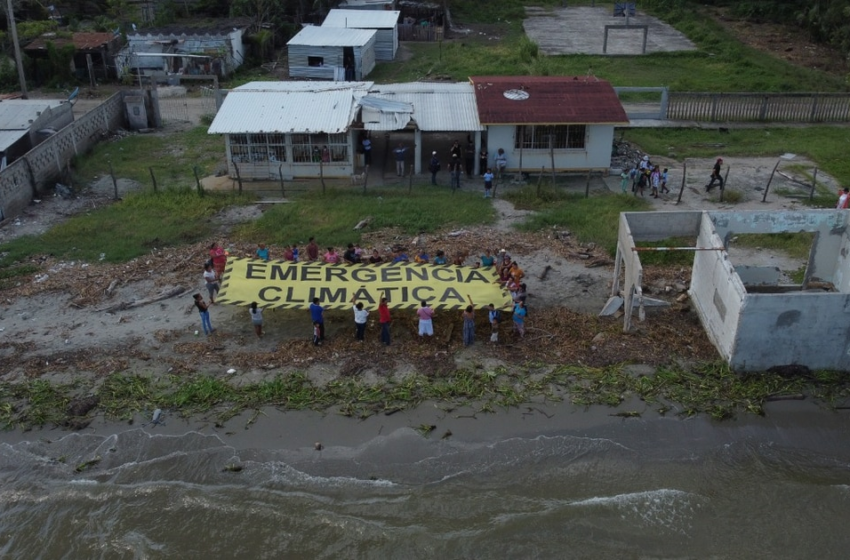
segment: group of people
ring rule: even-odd
[[[518,264],[505,249],[496,252],[487,248],[474,262],[473,267],[489,268],[495,267],[500,283],[511,295],[513,302],[512,318],[515,332],[522,338],[525,334],[527,287],[523,281],[525,274]],[[391,255],[384,255],[374,248],[369,255],[358,244],[350,243],[340,257],[334,247],[327,247],[327,251],[322,255],[314,237],[310,237],[303,256],[307,262],[344,263],[355,264],[359,263],[410,262],[410,258],[403,247],[394,248]],[[209,258],[204,264],[203,280],[209,295],[209,304],[199,292],[193,295],[194,304],[200,315],[204,335],[210,335],[215,331],[210,320],[209,307],[214,304],[229,254],[219,243],[213,243],[209,249]],[[309,307],[313,328],[313,344],[320,345],[325,341],[324,318],[324,309],[319,298],[315,298]],[[434,336],[433,324],[434,310],[425,300],[416,311],[419,322],[419,336],[423,338]],[[469,304],[461,314],[463,325],[463,343],[467,346],[473,344],[475,337],[475,305],[468,295]],[[389,347],[391,340],[391,316],[386,296],[379,298],[378,312],[381,329],[381,342]],[[363,341],[370,311],[359,301],[352,299],[356,340]],[[421,264],[447,265],[449,261],[444,250],[437,250],[432,260],[426,249],[416,253],[412,261]],[[491,330],[490,342],[498,342],[502,314],[492,303],[487,306],[488,320]],[[263,324],[263,309],[253,301],[248,310],[255,333],[260,339],[264,335]],[[284,246],[283,260],[298,262],[302,255],[296,244]],[[264,243],[259,243],[254,255],[258,259],[266,261],[270,260],[270,250]],[[452,259],[451,264],[464,265],[468,260],[469,252],[460,252]]]
[[[464,173],[468,179],[474,176],[475,151],[474,144],[469,140],[464,151],[457,140],[451,147],[448,156],[448,167],[452,189],[461,188],[461,178]],[[485,195],[489,197],[495,172],[500,177],[507,167],[507,157],[503,148],[499,148],[494,159],[494,167],[489,167],[489,156],[486,147],[482,146],[478,154],[479,162],[479,176],[483,177],[485,182]],[[431,177],[431,185],[437,185],[437,174],[442,170],[442,164],[438,152],[433,150],[428,167]]]
[[[651,190],[650,197],[658,198],[660,194],[671,192],[667,185],[668,179],[668,168],[661,169],[660,166],[653,165],[648,155],[644,155],[642,159],[637,163],[628,171],[624,170],[621,174],[621,192],[626,193],[629,180],[632,184],[631,189],[634,195],[644,197],[644,191],[648,186]]]

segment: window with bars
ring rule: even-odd
[[[292,155],[294,163],[317,163],[321,161],[326,163],[343,162],[348,162],[348,135],[344,134],[292,134]]]
[[[586,145],[586,125],[558,125],[550,126],[520,125],[516,127],[515,144],[515,149],[532,150],[550,150],[550,136],[551,138],[551,148],[556,149],[584,149]]]
[[[286,162],[286,143],[284,134],[236,134],[230,136],[231,157],[238,163]]]

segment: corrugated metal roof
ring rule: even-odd
[[[4,152],[16,142],[28,134],[28,130],[14,130],[12,131],[0,131],[0,152]]]
[[[340,133],[348,130],[356,115],[359,99],[365,95],[370,83],[355,83],[349,82],[334,84],[311,82],[276,82],[289,85],[290,89],[242,89],[255,84],[266,84],[266,82],[254,82],[230,91],[207,132],[214,134],[267,133]]]
[[[325,91],[345,89],[367,90],[373,86],[373,82],[369,81],[363,82],[328,82],[306,81],[253,81],[233,89],[230,91]]]
[[[628,124],[629,120],[612,86],[606,81],[590,77],[499,77],[469,77],[474,87],[480,121],[485,124]]]
[[[28,130],[31,125],[30,121],[34,121],[39,118],[40,113],[51,110],[62,105],[64,101],[58,100],[33,100],[12,99],[0,101],[0,130]]]
[[[70,39],[63,37],[51,36],[47,34],[34,40],[25,47],[24,50],[46,50],[47,42],[53,42],[55,46],[60,47],[70,44],[73,44],[76,50],[91,50],[98,49],[103,45],[117,39],[116,35],[106,32],[75,32]]]
[[[376,85],[369,90],[369,96],[413,105],[413,119],[420,130],[429,132],[444,131],[468,131],[485,130],[479,119],[476,107],[476,98],[472,85],[465,83],[440,83],[415,82],[411,83]],[[369,123],[364,123],[367,129],[371,129]],[[373,130],[388,130],[379,128]]]
[[[303,28],[300,32],[287,43],[287,45],[320,46],[329,46],[344,47],[363,46],[369,43],[377,33],[374,29],[351,29],[311,26],[308,26]]]
[[[356,10],[332,9],[330,11],[322,24],[322,27],[344,28],[377,29],[393,28],[398,22],[400,11],[370,10]]]

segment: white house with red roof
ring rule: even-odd
[[[486,143],[492,168],[498,149],[503,149],[507,157],[507,171],[512,172],[541,170],[571,171],[604,170],[610,169],[614,127],[629,125],[629,120],[615,91],[609,82],[592,77],[485,76],[469,78],[475,92],[480,123],[486,128]]]

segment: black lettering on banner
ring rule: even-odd
[[[358,267],[351,270],[351,277],[353,281],[363,283],[370,283],[375,281],[376,277],[375,270],[367,268],[362,268]]]
[[[466,279],[462,282],[469,283],[474,281],[478,281],[489,284],[493,282],[492,278],[489,279],[483,274],[479,271],[474,269],[469,271]]]
[[[306,300],[300,299],[296,299],[294,296],[294,288],[291,286],[287,288],[287,294],[285,300],[286,301],[290,303],[296,303],[303,302]]]
[[[312,303],[316,296],[316,289],[315,287],[311,287],[309,288],[308,297],[308,302]]]
[[[409,266],[404,269],[406,273],[406,280],[409,282],[413,281],[414,276],[415,277],[420,280],[427,281],[428,279],[428,269],[424,267],[420,268]]]
[[[447,287],[440,299],[440,303],[444,303],[450,299],[456,300],[461,304],[465,303],[465,299],[453,288]]]
[[[346,281],[347,271],[345,268],[339,267],[327,267],[325,270],[325,282],[331,282],[335,279],[344,282]]]
[[[316,282],[321,281],[321,269],[318,267],[305,266],[301,268],[301,276],[300,280],[303,282],[308,281],[306,282],[312,281]]]
[[[276,264],[271,266],[271,273],[270,280],[291,280],[293,281],[297,279],[297,270],[295,267],[287,265],[280,265]]]
[[[427,286],[417,286],[412,289],[411,292],[413,299],[417,301],[428,301],[434,298],[433,293],[426,296],[421,295],[421,290],[426,290],[430,292],[434,291],[433,287]]]
[[[376,302],[372,296],[365,287],[359,289],[353,294],[352,298],[358,301],[365,301],[369,303],[374,305]]]
[[[339,288],[334,291],[330,288],[321,287],[318,296],[322,303],[326,303],[345,302],[347,299],[347,292],[346,288]]]
[[[397,268],[381,268],[381,282],[396,282],[402,280],[401,275],[401,270]]]
[[[266,279],[266,263],[248,263],[246,273],[246,279]]]
[[[281,293],[282,289],[276,286],[268,286],[259,290],[258,294],[258,298],[263,301],[273,303],[281,300],[280,295],[272,296],[267,295],[267,292],[273,291],[274,292]]]
[[[384,293],[384,297],[386,297],[388,305],[389,303],[390,305],[393,301],[392,295],[393,294],[391,293],[399,289],[396,287],[382,287],[381,289]]]
[[[451,282],[456,279],[454,274],[451,270],[443,268],[434,268],[432,272],[432,276],[436,279],[445,282]]]

